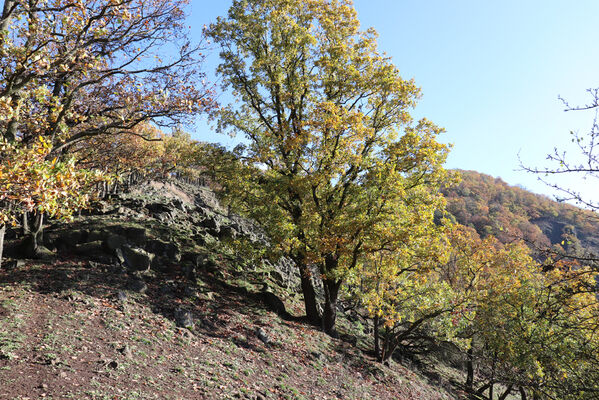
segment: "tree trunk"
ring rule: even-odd
[[[315,326],[320,326],[322,319],[318,309],[315,291],[311,276],[311,271],[304,261],[306,259],[302,256],[296,256],[294,260],[299,269],[301,281],[301,286],[304,300],[306,315],[309,322]]]
[[[328,335],[336,336],[335,327],[337,308],[337,300],[342,281],[328,277],[327,275],[337,270],[338,268],[338,258],[332,254],[328,254],[325,258],[322,271],[323,273],[323,283],[325,299],[323,314],[323,329]]]
[[[2,265],[3,250],[4,244],[4,240],[6,228],[6,225],[4,224],[0,226],[0,269]]]
[[[18,127],[18,115],[20,110],[21,100],[17,94],[13,92],[11,96],[11,105],[14,109],[12,118],[7,125],[3,136],[10,142],[15,141]],[[2,12],[0,19],[0,46],[4,43],[13,15],[13,13],[16,7],[15,0],[4,0]]]
[[[43,243],[43,213],[35,213],[32,217],[29,213],[25,213],[23,219],[23,229],[26,236],[25,239],[25,251],[27,256],[35,258],[40,254],[40,247]],[[30,217],[32,221],[29,221]]]
[[[4,0],[2,15],[0,17],[0,31],[7,31],[11,20],[11,15],[13,11],[15,4],[15,0]],[[3,37],[4,36],[0,35],[0,44],[4,43],[3,42]]]
[[[6,127],[6,130],[4,134],[5,139],[10,142],[15,142],[17,137],[19,124],[19,115],[22,102],[20,96],[14,93],[11,97],[11,105],[13,108],[13,115]]]
[[[389,329],[385,326],[385,330],[383,343],[381,351],[381,362],[383,362],[387,359],[388,355],[389,339],[390,334],[389,333]]]
[[[375,316],[373,321],[374,323],[374,349],[377,360],[377,361],[382,362],[382,356],[380,346],[379,324],[379,317]]]
[[[340,287],[342,282],[339,280],[332,280],[326,279],[323,281],[325,296],[325,303],[323,313],[323,330],[328,334],[334,336],[336,335],[335,327],[337,308],[337,301]]]
[[[466,386],[466,391],[469,393],[473,393],[474,372],[473,361],[473,348],[472,344],[471,344],[467,352],[467,358],[466,362],[467,374],[465,386]]]
[[[492,364],[491,375],[489,391],[489,400],[493,400],[494,392],[494,385],[495,381],[494,381],[496,369],[497,357],[497,352],[494,352],[493,360]]]

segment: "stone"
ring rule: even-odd
[[[184,328],[193,328],[194,325],[193,316],[191,312],[182,308],[177,308],[174,313],[175,323],[176,321],[177,326]]]
[[[220,222],[213,213],[212,215],[207,215],[207,217],[201,222],[201,226],[213,233],[217,234],[220,232],[221,226]]]
[[[121,290],[119,290],[116,296],[119,302],[123,303],[127,301],[127,296],[125,292]]]
[[[206,291],[199,294],[198,293],[198,297],[200,300],[207,301],[213,301],[215,296],[214,292],[208,291]]]
[[[194,266],[190,264],[184,264],[182,268],[183,273],[186,279],[191,280],[189,281],[194,281],[197,279],[196,270]]]
[[[25,261],[23,260],[9,260],[11,261],[7,261],[2,264],[2,268],[9,270],[19,269],[25,266]]]
[[[118,261],[119,265],[121,265],[125,264],[125,259],[122,250],[119,248],[118,247],[115,251],[115,255]]]
[[[75,245],[73,249],[75,254],[84,256],[89,255],[93,255],[100,254],[104,252],[103,242],[99,240],[98,241],[88,242]]]
[[[158,214],[165,213],[170,211],[174,208],[173,205],[161,203],[155,202],[157,203],[150,203],[145,205],[145,207],[150,213],[154,214]]]
[[[129,346],[129,345],[126,344],[124,347],[118,349],[118,351],[122,354],[127,358],[132,358],[133,356],[132,352]]]
[[[146,283],[141,279],[134,279],[129,282],[128,286],[127,286],[129,290],[136,292],[136,293],[145,294],[148,289],[148,287]]]
[[[147,232],[145,228],[133,227],[129,227],[124,229],[124,236],[130,241],[138,246],[142,246],[146,244],[147,240]]]
[[[191,298],[195,298],[198,296],[198,292],[197,289],[194,288],[189,286],[185,286],[184,291],[184,296],[187,297]]]
[[[268,286],[265,282],[261,291],[258,294],[258,296],[267,307],[270,310],[276,313],[284,319],[290,319],[291,315],[287,312],[285,306],[283,302],[279,297],[269,290]]]
[[[87,237],[87,242],[101,241],[105,241],[104,240],[106,236],[106,233],[98,230],[94,230],[89,233]]]
[[[321,352],[315,351],[311,351],[310,354],[311,358],[317,361],[324,362],[326,358]]]
[[[105,242],[104,242],[107,249],[113,252],[114,252],[122,247],[127,243],[127,239],[123,236],[116,234],[111,234],[106,238]]]
[[[282,274],[278,271],[270,271],[270,276],[273,280],[273,281],[282,286],[285,286],[286,283],[284,278]]]
[[[71,247],[77,244],[85,242],[89,233],[85,230],[73,230],[65,233],[59,240],[67,247]]]
[[[271,343],[271,338],[270,338],[262,327],[258,327],[256,330],[256,335],[263,343],[267,344],[267,345]]]
[[[150,266],[154,258],[154,254],[146,251],[144,249],[132,247],[126,245],[122,247],[122,252],[124,259],[125,263],[130,270],[137,271],[146,271],[150,269]]]
[[[175,291],[175,290],[172,284],[171,283],[167,283],[161,287],[160,288],[159,290],[161,295],[169,296],[173,296]]]

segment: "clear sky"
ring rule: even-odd
[[[570,141],[569,130],[587,132],[594,118],[592,113],[564,113],[558,94],[576,104],[587,101],[585,89],[599,86],[599,52],[595,46],[599,37],[599,0],[505,0],[500,2],[475,0],[354,0],[363,28],[373,27],[379,32],[379,48],[391,56],[405,78],[413,78],[423,91],[423,97],[413,114],[417,118],[425,116],[448,131],[439,139],[454,146],[447,163],[448,168],[470,169],[500,177],[510,184],[520,184],[535,192],[549,193],[547,188],[536,181],[536,177],[519,170],[518,152],[527,165],[545,166],[545,157],[556,145],[564,149]],[[225,14],[231,2],[227,0],[192,0],[189,20],[195,40],[201,37],[202,26]],[[199,121],[194,138],[231,144],[231,138],[214,134],[207,122]],[[212,72],[218,63],[218,49],[213,49],[206,62],[209,79],[216,79]],[[599,199],[599,188],[568,178],[565,182],[571,183]],[[229,97],[221,96],[221,100],[227,101]]]

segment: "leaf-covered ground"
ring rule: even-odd
[[[339,339],[333,339],[304,323],[283,321],[251,297],[206,274],[192,290],[175,275],[146,277],[147,289],[143,294],[129,289],[131,277],[114,267],[71,258],[49,264],[30,262],[13,270],[0,270],[0,399],[9,399],[355,399],[452,399],[457,395],[445,392],[443,380],[431,383],[424,377],[395,362],[388,367],[375,363],[358,348]],[[173,320],[173,310],[180,307],[190,310],[195,318],[194,330],[178,328]],[[255,334],[260,327],[271,340],[267,345]]]

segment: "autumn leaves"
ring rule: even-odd
[[[562,394],[566,385],[578,385],[583,392],[597,364],[589,349],[597,349],[597,305],[587,289],[589,272],[581,266],[560,266],[545,275],[521,244],[503,245],[491,237],[482,239],[466,228],[451,224],[445,217],[445,200],[438,189],[458,179],[442,167],[449,148],[436,140],[443,130],[426,119],[414,122],[409,113],[421,94],[413,81],[403,79],[390,59],[378,49],[374,30],[361,31],[351,0],[233,1],[227,18],[220,18],[204,32],[221,50],[220,77],[237,102],[217,110],[200,71],[202,49],[187,42],[182,0],[156,1],[127,0],[72,2],[57,0],[5,1],[0,27],[0,132],[3,137],[0,172],[0,224],[15,223],[24,211],[62,217],[87,204],[91,189],[102,179],[118,179],[135,174],[148,177],[209,174],[215,179],[226,203],[262,224],[272,240],[272,251],[292,258],[300,271],[307,318],[334,335],[340,296],[354,297],[363,316],[373,322],[375,353],[382,362],[397,350],[432,340],[451,340],[463,349],[470,363],[480,366],[484,389],[492,391],[496,383],[528,393]],[[179,127],[198,113],[210,113],[221,130],[244,135],[244,144],[233,151],[194,142]],[[181,45],[174,53],[161,51],[176,38]],[[471,374],[465,384],[472,393],[480,390]],[[316,295],[315,282],[321,282],[324,294],[322,305]],[[586,375],[571,381],[573,364]],[[164,134],[158,127],[168,127],[172,133]]]

